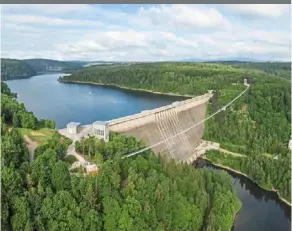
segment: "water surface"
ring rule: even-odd
[[[233,187],[237,193],[239,199],[242,203],[241,209],[237,215],[235,219],[234,225],[231,231],[291,231],[291,207],[287,205],[283,202],[278,199],[276,193],[266,191],[262,189],[250,180],[243,176],[229,171],[226,172],[232,177],[232,181]],[[222,170],[204,160],[198,160],[197,163],[198,167],[205,167],[211,170],[217,171]]]
[[[46,74],[32,77],[28,79],[11,80],[6,82],[12,91],[18,93],[18,102],[23,102],[28,110],[33,111],[37,118],[47,118],[55,120],[57,128],[61,128],[66,127],[66,124],[72,121],[79,122],[83,124],[88,124],[98,120],[108,120],[125,116],[141,112],[142,110],[146,110],[164,106],[176,101],[184,100],[187,98],[154,94],[120,89],[111,87],[91,85],[61,83],[57,81],[58,77],[66,74]]]

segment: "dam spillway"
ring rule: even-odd
[[[152,149],[155,153],[159,153],[164,156],[175,160],[176,161],[189,162],[197,158],[198,152],[197,154],[196,149],[200,144],[203,136],[204,128],[204,123],[179,135],[172,139],[169,138],[181,132],[195,124],[205,119],[208,100],[214,95],[210,92],[209,93],[190,99],[151,110],[147,110],[140,113],[112,120],[108,121],[108,124],[110,131],[118,132],[126,135],[133,136],[137,139],[143,141],[148,147],[161,141],[165,141]]]

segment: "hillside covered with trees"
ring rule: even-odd
[[[291,81],[280,74],[277,76],[266,71],[246,68],[233,67],[230,65],[203,63],[150,63],[148,64],[136,64],[126,67],[114,67],[110,68],[98,67],[89,68],[75,72],[71,75],[60,78],[61,82],[75,82],[73,81],[114,85],[136,89],[142,89],[159,92],[194,95],[204,94],[207,90],[214,89],[214,95],[210,101],[207,113],[210,114],[216,111],[235,97],[244,90],[243,81],[246,78],[251,85],[246,94],[239,99],[225,111],[221,112],[205,123],[204,139],[212,141],[219,142],[221,147],[231,151],[260,159],[256,164],[269,171],[272,169],[264,167],[266,162],[261,161],[261,157],[266,156],[274,157],[277,156],[286,160],[287,165],[284,167],[290,169],[290,158],[288,144],[291,134]],[[286,186],[278,186],[282,184],[288,185],[287,179],[283,179],[278,173],[273,185],[282,191],[285,198],[289,198],[290,192],[287,192]],[[248,161],[245,167],[249,169],[253,169],[253,161]],[[259,176],[262,182],[266,181],[267,173]]]
[[[32,76],[36,75],[36,72],[31,66],[24,62],[20,60],[10,59],[5,59],[1,58],[1,80],[5,81],[6,80],[18,79],[23,78],[28,78]]]
[[[212,150],[207,152],[207,159],[214,163],[229,167],[236,170],[241,172],[249,176],[252,180],[263,188],[271,191],[274,190],[278,190],[279,196],[290,202],[291,202],[291,174],[290,151],[284,156],[282,155],[275,159],[269,158],[267,156],[259,155],[253,155],[245,157],[234,157],[216,150]]]
[[[74,71],[82,68],[83,64],[78,62],[61,61],[46,59],[29,59],[21,60],[11,59],[7,59],[1,58],[1,81],[9,80],[27,78],[34,76],[38,74],[50,72],[68,72],[70,73]]]
[[[230,65],[236,68],[249,69],[261,70],[267,73],[280,77],[291,79],[291,62],[250,62],[230,61],[221,61],[223,62],[221,62],[219,61],[214,63],[220,63],[228,65]]]
[[[134,138],[116,134],[110,134],[110,140],[107,144],[95,138],[81,141],[78,148],[79,151],[83,149],[84,155],[97,156],[100,173],[96,176],[85,176],[78,174],[70,173],[68,163],[65,159],[68,142],[61,143],[57,134],[44,145],[38,147],[36,151],[37,157],[33,162],[29,162],[29,154],[18,127],[23,123],[13,123],[13,116],[19,113],[30,118],[35,115],[26,111],[24,106],[16,101],[15,94],[11,93],[7,85],[2,84],[1,98],[4,102],[5,112],[1,116],[1,130],[2,134],[1,159],[1,230],[23,230],[27,231],[40,230],[66,230],[70,231],[91,230],[104,230],[108,231],[121,230],[203,230],[207,231],[231,229],[235,214],[240,208],[240,202],[232,188],[230,176],[224,172],[219,173],[205,169],[196,169],[191,166],[172,162],[165,162],[150,151],[136,157],[121,160],[121,154],[131,149],[145,145]],[[35,124],[29,123],[28,128],[34,128]]]
[[[82,68],[82,63],[65,61],[60,61],[48,59],[24,59],[23,61],[32,67],[37,73],[41,73],[58,71],[67,72],[71,72]]]

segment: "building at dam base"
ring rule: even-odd
[[[59,129],[58,132],[72,140],[74,142],[79,140],[83,137],[94,136],[107,142],[109,141],[109,129],[108,122],[102,121],[97,121],[92,124],[88,125],[81,125],[80,123],[76,122],[71,122],[67,124],[67,128],[65,129]]]
[[[99,121],[89,125],[81,126],[76,134],[68,134],[63,128],[58,131],[74,141],[78,140],[89,135],[93,135],[108,142],[109,131],[112,131],[135,137],[138,140],[142,140],[146,145],[151,147],[161,141],[161,143],[152,148],[153,151],[162,155],[167,158],[180,162],[189,162],[194,160],[198,157],[203,154],[202,149],[202,140],[204,129],[204,123],[201,124],[185,132],[183,131],[205,119],[207,106],[209,99],[213,96],[212,91],[208,91],[206,94],[190,99],[184,101],[176,102],[172,104],[151,110],[145,110],[140,113],[104,122]],[[210,147],[217,148],[216,144],[209,144],[205,147]]]

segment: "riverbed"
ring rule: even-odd
[[[72,121],[88,124],[98,120],[108,120],[141,112],[143,110],[147,110],[170,104],[176,101],[180,101],[186,99],[183,97],[178,97],[154,94],[143,92],[138,92],[103,86],[61,83],[57,81],[58,77],[67,74],[45,74],[26,79],[21,79],[9,81],[5,81],[14,93],[15,91],[18,95],[18,101],[24,103],[27,109],[33,112],[39,118],[46,118],[55,120],[57,128],[64,128],[66,124]],[[291,212],[290,207],[280,201],[274,193],[268,192],[262,189],[244,177],[231,172],[228,172],[232,179],[233,183],[232,187],[236,190],[238,196],[242,203],[242,207],[236,217],[232,231],[286,231],[290,230],[291,222]],[[204,166],[212,170],[218,171],[218,168],[205,163]]]

